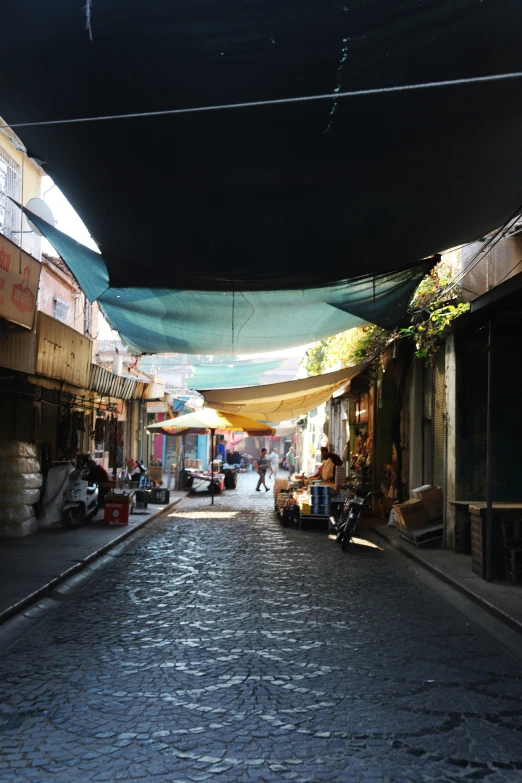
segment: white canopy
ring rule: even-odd
[[[367,362],[341,370],[294,381],[252,387],[199,390],[205,399],[206,406],[228,412],[246,415],[258,421],[275,422],[291,419],[303,415],[328,400],[336,390],[342,387],[351,379],[365,370]]]

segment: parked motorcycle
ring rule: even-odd
[[[357,525],[363,510],[368,504],[373,494],[351,484],[349,488],[354,493],[352,497],[348,498],[338,519],[333,516],[330,517],[330,525],[336,536],[336,541],[341,544],[343,551],[346,551],[355,533]]]
[[[88,479],[89,470],[85,468],[80,468],[75,470],[70,474],[69,481],[69,488],[65,495],[62,513],[62,518],[65,525],[70,528],[77,528],[93,517],[96,513],[98,509],[98,500],[99,492],[97,484],[89,484]]]

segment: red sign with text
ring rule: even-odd
[[[0,234],[0,317],[26,328],[32,329],[33,325],[41,267],[39,262],[5,237]]]

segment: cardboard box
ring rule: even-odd
[[[395,515],[397,527],[409,530],[421,528],[429,524],[429,520],[422,501],[415,498],[409,500],[404,503],[395,505]]]
[[[281,490],[286,490],[288,487],[288,479],[284,478],[276,478],[273,483],[273,489],[274,497],[276,498]]]
[[[427,515],[430,521],[439,520],[443,518],[444,504],[443,492],[440,488],[427,485],[422,487],[412,490],[413,497],[421,500]]]

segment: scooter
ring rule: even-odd
[[[89,473],[88,469],[82,468],[74,470],[70,475],[69,480],[69,487],[64,499],[64,503],[62,513],[62,518],[65,525],[70,528],[77,528],[96,515],[98,508],[98,500],[99,492],[97,483],[90,485],[87,479]]]
[[[353,496],[346,501],[342,513],[338,519],[332,516],[330,518],[330,525],[336,536],[337,543],[341,544],[343,551],[346,551],[355,533],[358,522],[364,508],[369,502],[374,492],[367,492],[360,487],[349,485],[350,490],[353,492]]]

